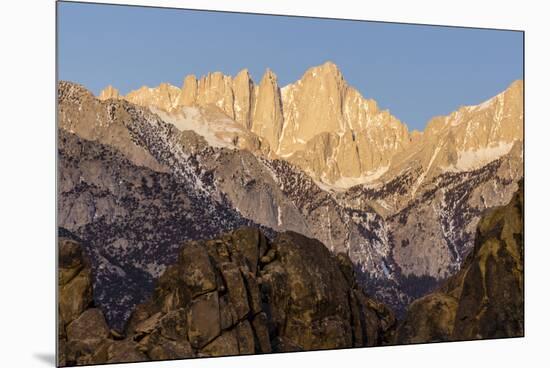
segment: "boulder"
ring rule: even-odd
[[[247,319],[237,325],[235,329],[239,348],[239,354],[255,354],[255,343],[254,334],[250,323]]]
[[[188,337],[191,344],[194,348],[199,349],[203,347],[221,334],[220,315],[218,294],[216,291],[199,296],[197,299],[193,300],[189,308],[187,316],[188,326]]]
[[[272,352],[272,344],[270,338],[268,327],[268,319],[266,313],[262,312],[254,317],[252,321],[253,330],[255,335],[255,341],[257,341],[256,352],[261,353],[268,353]]]
[[[410,305],[405,319],[400,325],[396,333],[396,338],[401,344],[449,341],[451,337],[458,303],[456,299],[441,293],[434,293],[426,296],[415,301]]]
[[[106,345],[109,334],[109,329],[102,312],[96,308],[92,308],[86,310],[76,319],[66,327],[67,335],[67,339],[65,343],[65,358],[68,363],[81,364],[91,364],[98,361],[105,361],[106,357]]]
[[[227,290],[229,303],[231,303],[237,315],[237,319],[240,320],[244,318],[249,312],[248,298],[245,284],[238,266],[233,263],[225,263],[220,266],[220,270],[224,280]]]
[[[110,363],[124,363],[139,362],[143,361],[148,360],[146,355],[138,350],[136,345],[133,341],[129,340],[122,341],[113,341],[109,346],[107,352],[108,357],[107,362]]]
[[[217,286],[215,274],[206,248],[204,245],[196,242],[190,242],[185,245],[182,250],[179,257],[179,262],[181,265],[181,279],[190,290],[192,297],[215,290]]]
[[[192,348],[190,344],[187,340],[179,341],[174,341],[165,339],[159,340],[161,341],[156,341],[147,352],[148,357],[153,360],[166,360],[187,358],[194,357],[195,355]]]
[[[231,331],[226,331],[218,337],[213,341],[200,350],[202,356],[214,357],[218,356],[239,355],[239,347],[236,330],[229,330]]]
[[[91,342],[100,341],[108,337],[110,333],[109,328],[101,311],[97,308],[90,308],[85,311],[75,320],[66,327],[67,337],[68,341],[89,341]]]
[[[248,267],[253,274],[256,274],[259,260],[263,255],[267,249],[267,241],[265,237],[258,229],[252,228],[240,228],[232,233],[234,249],[244,256]]]
[[[296,233],[287,232],[282,234],[274,241],[273,246],[277,254],[277,259],[265,267],[262,278],[268,302],[271,306],[275,330],[289,341],[305,350],[350,347],[352,343],[350,322],[351,318],[348,301],[348,292],[350,287],[339,267],[337,260],[323,244],[316,240],[307,238]]]
[[[58,249],[58,303],[60,322],[64,327],[75,319],[89,307],[93,301],[91,270],[88,262],[79,243],[71,239],[60,237]]]

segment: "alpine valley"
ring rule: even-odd
[[[475,106],[462,106],[447,116],[433,117],[422,132],[408,130],[407,125],[347,84],[337,65],[329,62],[308,69],[297,82],[281,87],[274,72],[268,69],[256,85],[246,68],[233,77],[216,72],[200,77],[186,76],[181,87],[163,83],[153,89],[145,86],[124,95],[110,85],[96,97],[82,85],[63,81],[58,83],[58,214],[60,263],[60,315],[61,365],[299,350],[523,335],[523,299],[512,312],[493,311],[509,329],[494,334],[491,326],[472,321],[468,313],[479,316],[479,300],[508,303],[498,295],[510,295],[509,285],[520,285],[513,295],[523,298],[523,81],[516,81],[498,95]],[[165,322],[176,320],[185,311],[184,343],[175,343],[180,337],[169,338]],[[197,304],[212,316],[202,321],[193,311]],[[79,336],[98,324],[103,336]],[[499,274],[494,280],[486,275],[497,265]],[[505,271],[513,263],[522,277]],[[173,291],[183,284],[189,286],[183,294]],[[232,312],[225,316],[223,304],[232,305]],[[482,292],[491,289],[494,297]]]

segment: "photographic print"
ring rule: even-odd
[[[518,337],[524,336],[524,235],[523,210],[524,140],[523,31],[150,7],[57,2],[57,361],[59,366],[102,364]]]

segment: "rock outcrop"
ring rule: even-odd
[[[237,74],[233,80],[234,107],[235,115],[234,120],[247,129],[252,130],[253,109],[255,105],[256,98],[255,87],[248,70],[244,69]]]
[[[90,264],[79,241],[71,238],[60,236],[58,245],[58,362],[60,366],[92,363],[98,359],[96,352],[109,335],[109,329],[102,313],[99,309],[94,307],[93,298],[93,283]]]
[[[158,87],[152,88],[144,86],[137,90],[132,91],[125,96],[124,99],[137,105],[144,106],[156,106],[164,110],[169,111],[176,106],[176,102],[181,92],[179,88],[167,83],[161,83]]]
[[[277,82],[277,78],[273,72],[268,69],[264,75],[257,89],[257,94],[251,129],[257,135],[266,139],[269,143],[272,150],[274,150],[278,147],[283,125],[283,115],[280,92]]]
[[[278,352],[382,345],[391,341],[395,322],[392,312],[388,308],[368,297],[357,285],[352,265],[347,255],[332,255],[322,243],[291,232],[280,234],[272,243],[259,230],[252,228],[242,228],[215,239],[189,242],[183,245],[176,263],[168,267],[158,281],[154,293],[149,302],[137,306],[125,330],[121,333],[109,331],[101,312],[93,306],[90,298],[84,300],[68,320],[63,317],[60,332],[61,365],[87,364]],[[75,242],[62,240],[60,244],[62,261],[60,271],[67,275],[83,261],[65,261],[67,254],[78,253],[79,249]],[[65,250],[70,244],[70,252]]]
[[[524,209],[523,198],[523,184],[520,182],[518,191],[508,205],[490,211],[481,218],[477,228],[475,246],[458,273],[449,279],[440,289],[413,302],[409,307],[405,320],[400,324],[396,334],[396,343],[411,343],[437,341],[447,341],[524,336],[524,283],[523,275],[524,253],[523,213]]]
[[[254,108],[255,88],[248,70],[244,69],[233,78],[218,72],[211,73],[198,79],[193,75],[185,77],[181,92],[176,104],[175,108],[182,107],[216,107],[228,117],[247,129],[251,129],[251,121]]]
[[[158,104],[153,105],[169,112],[178,108],[187,107],[217,108],[247,131],[251,132],[268,143],[271,148],[277,147],[283,124],[283,117],[280,94],[276,76],[272,71],[267,70],[258,86],[254,85],[248,70],[244,69],[233,78],[219,72],[211,73],[198,80],[192,75],[185,78],[180,97],[176,105],[171,109],[166,109]],[[242,132],[239,136],[245,136]]]
[[[337,257],[331,254],[322,243],[291,232],[281,234],[271,243],[259,230],[252,228],[242,228],[216,239],[186,243],[182,248],[177,264],[170,266],[160,278],[150,302],[138,307],[130,321],[127,334],[132,335],[144,351],[155,359],[246,354],[380,345],[389,342],[395,321],[390,310],[365,295],[357,285],[351,262],[344,254]],[[177,324],[171,330],[179,331],[179,335],[167,335],[168,321]],[[171,345],[173,341],[183,348],[177,353]]]

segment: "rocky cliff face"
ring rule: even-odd
[[[225,113],[231,119],[250,131],[255,98],[255,88],[248,70],[244,69],[233,78],[218,72],[204,76],[199,80],[193,75],[187,76],[184,81],[179,98],[176,102],[176,107],[203,106],[215,106]]]
[[[402,285],[413,298],[420,296],[446,278],[458,271],[464,259],[473,247],[476,226],[482,213],[487,209],[500,206],[509,202],[517,188],[516,182],[523,177],[523,86],[521,82],[515,82],[504,92],[480,105],[463,107],[448,116],[432,119],[425,132],[416,134],[414,143],[397,155],[387,172],[376,183],[355,186],[344,192],[336,193],[335,197],[339,203],[358,210],[373,209],[383,217],[392,248],[390,259],[395,264]],[[408,285],[414,285],[415,291],[411,290]]]
[[[93,306],[91,279],[79,244],[74,240],[60,237],[60,307],[63,311],[60,323],[60,365],[74,365],[262,353],[380,345],[390,342],[395,320],[390,310],[370,298],[358,287],[350,260],[343,254],[336,256],[330,253],[322,243],[295,233],[282,233],[272,242],[255,228],[242,228],[215,239],[187,243],[182,246],[176,262],[167,268],[156,284],[155,292],[149,301],[136,307],[126,328],[120,333],[109,330],[101,311]]]
[[[320,66],[309,69],[300,80],[281,89],[278,84],[276,75],[268,69],[256,87],[247,70],[240,71],[234,78],[215,72],[197,79],[193,74],[185,78],[182,89],[163,84],[156,88],[143,87],[128,94],[125,98],[129,101],[142,106],[159,108],[166,113],[180,113],[183,107],[203,107],[216,108],[249,132],[253,133],[269,147],[270,157],[280,157],[290,160],[317,180],[347,186],[355,182],[363,182],[380,176],[387,168],[393,155],[407,147],[409,143],[407,128],[387,111],[380,111],[375,101],[364,99],[357,90],[347,85],[341,73],[334,63],[328,62]],[[101,97],[112,93],[109,89],[102,92]]]
[[[309,69],[299,81],[283,88],[283,107],[285,118],[284,132],[277,153],[300,167],[315,179],[330,184],[345,187],[354,182],[362,182],[374,179],[382,173],[390,163],[393,156],[407,147],[409,143],[407,127],[388,112],[379,110],[375,101],[363,98],[359,92],[347,84],[338,68],[332,63],[328,62],[320,66]]]
[[[522,149],[513,150],[514,146],[521,146],[523,139],[523,81],[516,81],[500,94],[478,105],[472,106],[464,106],[447,116],[436,117],[428,123],[424,132],[417,134],[416,142],[403,152],[394,157],[392,164],[382,180],[394,177],[407,170],[416,169],[419,173],[410,187],[408,195],[412,197],[429,179],[448,172],[460,172],[473,171],[482,167],[491,162],[512,152],[514,156],[522,158]]]
[[[265,154],[272,158],[282,158],[296,165],[315,180],[335,189],[346,189],[355,185],[387,182],[412,166],[420,173],[411,186],[408,199],[416,193],[426,180],[445,172],[454,171],[468,171],[476,169],[509,152],[514,143],[523,139],[523,85],[521,81],[514,82],[506,91],[479,105],[462,107],[448,116],[432,118],[424,132],[408,132],[407,127],[387,111],[380,111],[375,100],[366,99],[355,89],[347,84],[342,74],[335,64],[328,62],[305,72],[300,80],[280,89],[274,72],[267,70],[259,85],[255,86],[247,70],[240,71],[234,78],[217,72],[202,77],[198,80],[192,75],[185,78],[182,89],[164,84],[156,88],[142,88],[127,95],[126,100],[142,106],[154,107],[168,113],[180,114],[183,107],[198,107],[216,109],[243,128],[234,135],[240,138],[252,134],[263,143]],[[112,88],[102,92],[101,96],[110,96]]]
[[[283,127],[283,116],[280,92],[275,74],[268,69],[264,75],[257,89],[257,94],[251,129],[257,135],[266,139],[270,143],[271,150],[277,150]]]
[[[95,360],[94,351],[109,335],[109,329],[101,310],[95,307],[93,300],[93,282],[90,263],[81,245],[76,237],[62,231],[59,235],[58,252],[58,365],[90,364]]]
[[[524,295],[523,266],[524,262],[523,203],[523,185],[520,181],[518,190],[508,205],[491,210],[482,217],[477,227],[475,246],[464,262],[459,272],[451,278],[438,290],[415,301],[410,305],[406,317],[397,330],[395,343],[405,343],[509,337],[524,336]]]
[[[350,87],[337,67],[331,62],[309,69],[300,80],[280,89],[275,73],[268,70],[257,86],[246,69],[233,77],[214,72],[202,77],[187,76],[181,89],[164,83],[155,88],[144,87],[123,97],[111,86],[96,98],[84,88],[66,81],[59,84],[59,225],[64,229],[60,249],[60,356],[68,365],[332,348],[523,335],[523,283],[522,192],[514,194],[523,175],[523,85],[521,81],[480,105],[462,107],[448,116],[432,118],[424,132],[409,132],[404,124]],[[393,339],[394,319],[389,307],[402,320]]]

